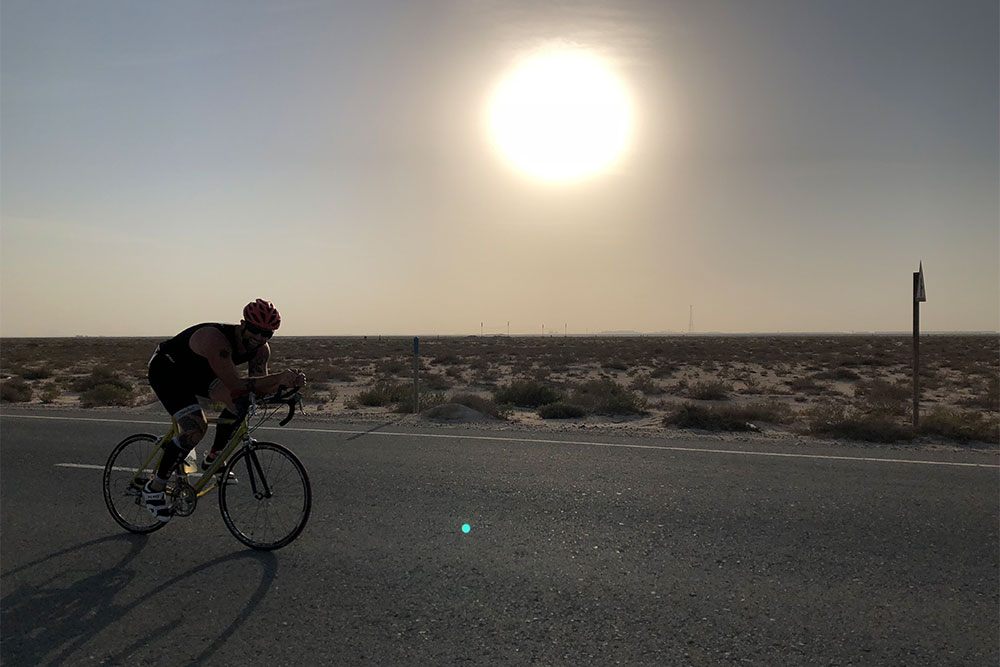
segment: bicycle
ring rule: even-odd
[[[311,487],[305,467],[291,451],[279,444],[259,441],[250,436],[283,405],[288,407],[288,415],[279,424],[283,426],[290,422],[301,402],[297,388],[291,392],[257,399],[252,393],[233,420],[208,419],[208,423],[239,424],[220,455],[193,485],[188,479],[192,472],[184,459],[180,462],[167,483],[166,494],[172,515],[186,517],[193,513],[200,498],[214,489],[219,488],[219,505],[223,520],[230,531],[239,541],[254,549],[273,550],[286,546],[303,531],[311,510]],[[174,421],[171,429],[161,437],[146,433],[134,434],[121,441],[110,454],[103,473],[103,491],[107,507],[115,521],[130,532],[144,534],[158,530],[167,524],[154,518],[142,502],[142,487],[153,477],[161,459],[163,446],[180,432]]]

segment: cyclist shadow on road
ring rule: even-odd
[[[193,661],[200,662],[209,660],[249,617],[264,598],[277,574],[277,558],[269,552],[239,551],[199,565],[159,583],[150,591],[135,592],[136,568],[131,564],[150,540],[145,535],[118,535],[89,541],[20,566],[2,574],[3,596],[0,600],[0,663],[33,665],[75,663],[89,657],[116,664],[127,661],[130,655],[141,649],[153,649],[176,628],[177,620],[164,617],[154,623],[158,626],[126,638],[129,644],[103,642],[94,644],[84,655],[75,655],[83,646],[108,629],[114,630],[143,603],[154,602],[156,595],[205,570],[229,565],[242,560],[256,561],[261,567],[261,580],[242,610]],[[79,578],[80,563],[102,562],[106,546],[128,545],[128,551],[114,565]],[[64,569],[58,559],[69,556],[74,564]],[[128,602],[120,599],[126,590],[130,593]]]

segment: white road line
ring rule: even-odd
[[[104,470],[104,465],[98,465],[74,463],[58,463],[53,465],[56,467],[60,467],[93,470]],[[117,466],[112,470],[123,472],[134,472],[135,468],[128,468]],[[203,474],[196,472],[188,475],[191,478],[200,478]]]
[[[657,445],[647,445],[570,440],[473,435],[411,433],[385,431],[305,428],[291,427],[260,427],[264,430],[310,433],[320,433],[398,437],[447,439],[539,444],[553,444],[682,452],[691,453],[703,453],[802,459],[922,465],[1000,469],[1000,464],[973,463],[872,457],[845,456],[704,448]],[[164,421],[151,421],[24,415],[5,415],[1,418],[15,418],[72,421],[91,421],[95,422],[169,425]]]

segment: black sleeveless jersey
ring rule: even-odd
[[[172,338],[159,344],[157,352],[165,355],[172,363],[177,376],[198,395],[207,396],[211,383],[217,378],[207,359],[193,351],[190,346],[190,340],[195,331],[204,327],[214,327],[222,332],[228,341],[232,350],[232,362],[236,365],[247,363],[256,355],[257,349],[250,350],[243,354],[239,354],[236,342],[236,324],[203,323],[192,326]]]

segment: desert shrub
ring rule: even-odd
[[[321,384],[310,383],[300,391],[300,395],[303,401],[309,402],[313,401],[324,405],[335,401],[338,395],[337,389],[328,384],[319,383]]]
[[[52,377],[54,373],[49,367],[45,366],[34,368],[26,368],[20,371],[20,375],[23,379],[28,381],[37,380],[48,379]]]
[[[545,419],[555,419],[576,418],[585,417],[587,413],[586,409],[581,406],[563,402],[557,402],[541,406],[538,410],[538,414]]]
[[[913,439],[912,429],[897,422],[883,415],[868,414],[848,418],[842,421],[830,425],[817,433],[833,437],[870,442],[889,443]]]
[[[483,414],[498,419],[504,419],[509,415],[510,411],[503,408],[493,401],[487,398],[474,394],[467,393],[454,395],[450,397],[450,402],[457,403],[478,411]]]
[[[731,405],[719,405],[707,406],[691,403],[684,404],[669,413],[663,420],[664,425],[682,428],[693,428],[709,430],[746,431],[756,429],[754,422],[764,422],[778,424],[790,422],[793,416],[789,407],[776,402],[761,402],[741,406]]]
[[[857,385],[855,394],[861,401],[860,408],[862,412],[875,415],[890,416],[899,416],[907,413],[912,395],[912,387],[908,382],[893,383],[883,380],[875,380],[867,382],[862,382]]]
[[[1000,442],[1000,429],[995,421],[986,419],[980,413],[955,411],[942,408],[936,408],[927,415],[921,417],[919,424],[919,431],[921,435],[936,436],[963,443],[973,441],[996,443]]]
[[[827,403],[818,403],[809,407],[803,412],[803,416],[810,431],[814,433],[821,433],[830,428],[834,425],[845,420],[847,411],[843,404]]]
[[[687,388],[689,398],[701,400],[727,400],[732,389],[730,384],[718,381],[706,381],[702,382],[691,382]]]
[[[863,441],[885,443],[908,440],[912,440],[913,434],[912,429],[899,423],[884,413],[860,413],[848,410],[843,405],[821,404],[811,408],[805,412],[806,422],[810,432],[817,435]]]
[[[668,364],[655,367],[650,374],[651,378],[660,379],[668,377],[674,373],[677,369],[676,365]]]
[[[33,396],[32,388],[20,377],[15,377],[0,383],[0,400],[7,402],[27,402],[31,400]]]
[[[761,384],[760,379],[752,375],[747,375],[739,378],[739,381],[745,385],[745,389],[743,393],[752,395],[764,393]]]
[[[391,358],[382,360],[376,364],[375,370],[377,375],[388,377],[400,376],[405,374],[408,370],[413,371],[411,366],[398,359]]]
[[[792,391],[797,392],[815,393],[821,390],[821,388],[816,382],[815,378],[812,376],[808,376],[804,377],[800,377],[787,381],[786,384]]]
[[[131,406],[135,397],[135,390],[131,384],[119,382],[108,382],[95,385],[82,392],[80,398],[81,406],[87,408],[101,406]]]
[[[132,385],[117,372],[106,366],[98,366],[92,370],[90,375],[76,380],[73,384],[73,390],[82,393],[92,389],[100,385],[110,385],[119,387],[124,390],[132,389]]]
[[[353,382],[355,379],[353,374],[346,369],[340,366],[322,366],[320,367],[311,369],[307,374],[310,382],[319,382],[321,383],[334,381],[345,382]]]
[[[681,428],[686,428],[712,430],[739,431],[751,430],[752,426],[745,420],[728,412],[711,407],[687,403],[674,410],[663,419],[663,424],[667,426],[675,426]]]
[[[426,373],[421,375],[421,381],[425,384],[427,388],[436,391],[446,390],[452,387],[452,383],[443,375],[436,373]]]
[[[497,403],[504,404],[510,404],[518,407],[535,408],[560,400],[562,394],[557,390],[542,383],[532,380],[515,381],[508,385],[498,388],[494,393],[494,397]]]
[[[816,374],[814,379],[827,380],[856,381],[861,379],[861,376],[855,371],[842,366],[835,369],[821,372]]]
[[[972,397],[961,401],[962,404],[971,408],[978,408],[990,411],[996,412],[1000,411],[1000,376],[995,376],[987,379],[985,385],[979,384],[977,391]],[[926,383],[922,383],[922,387],[927,388]]]
[[[638,374],[633,379],[629,386],[631,389],[639,391],[647,395],[661,395],[665,393],[664,389],[659,383],[655,382],[649,374]]]
[[[80,392],[80,402],[82,407],[86,408],[100,406],[131,406],[136,397],[136,390],[132,383],[107,366],[98,366],[92,370],[90,375],[76,380],[73,385],[74,390]]]
[[[612,380],[604,378],[576,385],[573,392],[570,402],[582,407],[591,413],[611,416],[618,415],[641,414],[646,413],[647,403],[646,398]]]
[[[601,364],[602,369],[610,370],[627,371],[629,367],[627,363],[620,359],[612,359]]]
[[[447,398],[444,393],[434,392],[420,392],[418,410],[420,412],[434,408],[447,402]],[[407,414],[413,413],[413,405],[412,386],[409,395],[405,399],[397,401],[394,405],[394,411],[398,413]]]
[[[377,382],[369,389],[361,391],[356,398],[356,403],[363,406],[372,407],[382,407],[409,400],[412,409],[413,391],[412,384],[394,382],[382,380]]]
[[[44,404],[52,403],[60,397],[62,392],[56,382],[48,382],[39,387],[40,391],[40,399]]]
[[[431,361],[434,365],[451,366],[462,363],[462,359],[453,353],[447,352],[433,357]]]

